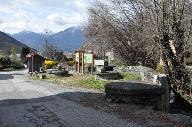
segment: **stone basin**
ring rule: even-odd
[[[141,105],[152,106],[154,109],[163,111],[165,106],[164,107],[164,103],[163,98],[166,93],[166,88],[162,86],[155,85],[149,84],[145,82],[133,81],[118,81],[114,82],[111,82],[106,84],[105,87],[106,98],[108,102],[121,102],[139,104]]]
[[[105,87],[105,91],[106,93],[115,94],[124,95],[141,96],[157,96],[163,94],[165,91],[164,87],[156,85],[149,84],[144,82],[134,81],[127,81],[129,82],[123,81],[125,82],[111,82],[106,84]]]

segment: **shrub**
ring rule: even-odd
[[[161,74],[165,73],[164,72],[164,67],[161,65],[157,65],[156,72],[160,73]]]
[[[49,60],[45,60],[45,68],[48,69],[52,68],[59,63],[57,63],[57,62]]]
[[[6,56],[7,57],[1,57],[0,59],[0,63],[3,67],[7,67],[11,66],[11,62],[10,58]]]
[[[76,63],[75,62],[74,60],[70,60],[66,63],[70,66],[72,66]]]
[[[12,61],[12,67],[15,69],[21,69],[25,68],[24,64],[20,61]]]
[[[125,66],[122,60],[118,59],[115,60],[111,63],[115,65],[118,67],[120,67]]]

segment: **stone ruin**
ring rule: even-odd
[[[122,73],[120,72],[135,73],[141,75],[142,79],[142,81],[151,81],[152,83],[154,76],[154,70],[150,68],[142,66],[127,66],[123,67],[114,67],[114,71],[118,72]]]

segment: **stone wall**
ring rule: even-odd
[[[147,67],[141,66],[127,66],[123,67],[114,67],[114,71],[121,72],[119,73],[123,72],[132,73],[136,73],[141,75],[143,81],[153,81],[154,74],[155,74],[153,69]]]
[[[188,66],[187,69],[189,73],[190,78],[192,79],[192,66]]]
[[[118,73],[120,72],[107,72],[105,73],[99,73],[95,75],[95,80],[118,80],[122,78],[120,74]]]

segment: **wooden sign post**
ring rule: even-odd
[[[94,57],[93,51],[88,51],[90,52],[85,53],[84,49],[81,51],[77,51],[76,54],[76,61],[75,59],[76,62],[75,67],[76,65],[76,70],[79,74],[81,69],[83,74],[84,74],[85,63],[86,64],[91,64],[91,74],[93,74],[94,63],[94,59],[93,55]],[[80,68],[80,63],[82,66],[82,68]],[[80,58],[82,58],[82,62],[81,59]]]
[[[32,63],[32,74],[34,71],[34,58],[35,52],[31,51],[30,55],[31,53]]]
[[[84,75],[84,50],[82,50],[82,72]]]
[[[26,55],[27,58],[31,58],[31,70],[33,74],[34,71],[34,56],[37,54],[33,51],[30,51],[29,54]],[[29,60],[28,63],[28,68],[30,64],[29,65]]]
[[[78,51],[78,73],[80,73],[80,51]]]
[[[93,48],[91,54],[92,52],[92,61],[91,70],[91,74],[93,74],[94,68],[94,53]]]
[[[78,71],[78,67],[79,55],[78,53],[80,52],[76,51],[75,58],[75,63],[76,71]]]

